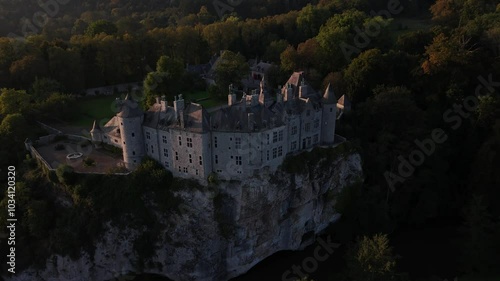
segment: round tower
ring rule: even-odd
[[[324,94],[322,101],[323,108],[322,111],[321,138],[321,142],[324,144],[333,144],[335,140],[336,115],[337,113],[337,101],[331,85],[329,84]]]
[[[144,118],[144,113],[139,106],[139,104],[127,95],[121,106],[121,110],[117,115],[118,123],[121,137],[123,153],[123,158],[126,168],[130,170],[134,170],[140,164],[142,159],[145,155],[145,147],[142,126]]]

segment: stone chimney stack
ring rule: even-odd
[[[255,122],[254,113],[248,113],[248,127],[250,131],[254,131],[255,127]]]
[[[181,114],[184,110],[184,101],[181,94],[179,96],[175,98],[174,103],[174,108],[176,115],[177,118],[180,118]]]
[[[289,101],[293,99],[293,89],[290,83],[287,83],[285,91],[285,95],[284,99],[285,101]]]
[[[167,101],[165,96],[162,96],[161,99],[160,104],[161,102],[161,110],[162,112],[166,112],[166,111],[168,107],[168,101]]]
[[[304,80],[303,79],[299,88],[299,97],[303,98],[307,97],[308,94],[307,87],[305,84]]]
[[[259,95],[256,90],[253,90],[251,97],[251,105],[252,107],[258,105],[259,103]]]
[[[234,90],[232,83],[230,86],[229,84],[229,89],[228,102],[228,106],[232,106],[233,105],[237,102],[236,98],[236,94]]]

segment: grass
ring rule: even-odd
[[[188,101],[192,101],[197,103],[201,105],[206,109],[210,109],[209,108],[218,106],[223,105],[227,103],[227,101],[221,100],[217,100],[209,97],[209,96],[208,92],[204,91],[200,91],[192,93],[187,92],[183,93],[183,97]],[[201,100],[199,99],[206,99],[204,100],[198,101],[196,100]]]
[[[77,110],[78,112],[73,120],[69,120],[70,125],[79,127],[90,128],[95,120],[110,119],[117,113],[113,111],[113,103],[117,97],[124,97],[117,95],[113,95],[111,96],[99,96],[82,98],[77,101]],[[208,98],[208,94],[205,90],[192,93],[184,93],[183,96],[186,101]],[[225,104],[226,101],[210,99],[197,102],[202,105],[205,109]],[[172,105],[171,101],[168,102]]]
[[[77,100],[78,106],[77,105],[78,115],[75,119],[70,121],[71,125],[89,128],[92,126],[94,120],[110,119],[117,113],[113,111],[113,103],[115,99],[120,96],[115,95],[111,96],[100,96],[84,98]]]

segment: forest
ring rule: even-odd
[[[375,0],[325,0],[313,1],[289,0],[224,1],[184,0],[161,1],[101,0],[24,0],[16,1],[0,0],[0,66],[0,170],[12,165],[19,167],[19,208],[21,240],[32,246],[22,250],[33,259],[23,262],[22,267],[44,260],[47,251],[73,255],[77,248],[87,249],[98,236],[103,214],[111,219],[115,213],[141,210],[141,204],[127,211],[116,205],[104,206],[103,199],[91,186],[100,179],[67,180],[65,170],[51,176],[26,158],[23,141],[44,134],[35,121],[71,118],[73,106],[87,88],[143,81],[146,95],[166,95],[171,99],[182,90],[211,90],[216,97],[225,98],[229,83],[238,84],[248,68],[247,60],[258,58],[274,64],[267,76],[272,89],[276,88],[294,71],[303,71],[307,80],[317,89],[324,89],[330,82],[338,98],[345,93],[353,103],[353,108],[338,124],[337,133],[350,140],[362,156],[365,177],[358,184],[342,193],[339,198],[339,209],[344,215],[338,227],[350,230],[337,238],[351,246],[345,254],[345,270],[331,274],[333,280],[418,280],[397,266],[398,259],[391,249],[388,237],[399,230],[424,228],[429,224],[448,224],[458,233],[454,246],[459,254],[448,255],[455,265],[453,270],[460,280],[498,280],[500,276],[500,27],[500,4],[494,0]],[[237,62],[217,71],[218,89],[206,89],[196,76],[186,72],[184,66],[206,63],[222,50],[228,50],[228,61]],[[54,189],[67,194],[74,204],[70,211],[60,212]],[[92,226],[80,237],[70,241],[72,228],[80,228],[88,224]],[[114,204],[120,202],[119,190],[108,190]],[[164,180],[173,181],[159,171],[151,186]],[[160,88],[147,90],[156,76],[161,78]],[[170,193],[166,195],[171,200],[166,210],[174,211],[176,202]],[[1,195],[0,209],[6,209],[8,198],[6,193]],[[141,182],[144,171],[140,170],[132,179]],[[7,214],[0,212],[0,224],[3,229]],[[140,192],[130,185],[131,195]],[[121,181],[112,176],[105,181]],[[42,242],[33,245],[32,239]]]

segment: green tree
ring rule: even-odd
[[[30,98],[26,91],[22,90],[8,89],[4,88],[0,90],[0,113],[5,115],[24,112],[28,107],[30,103]]]
[[[100,20],[93,22],[87,27],[86,32],[85,32],[87,36],[93,37],[102,33],[104,33],[108,35],[113,35],[117,33],[118,29],[115,24],[109,21],[103,20]]]
[[[10,114],[5,117],[2,121],[0,125],[0,135],[14,142],[23,142],[26,137],[30,135],[30,127],[27,122],[25,118],[19,113],[13,113],[15,114]]]
[[[396,264],[396,258],[393,253],[393,251],[389,244],[389,237],[385,234],[377,234],[372,237],[363,237],[350,249],[346,255],[349,278],[354,281],[381,281],[394,280],[396,274],[395,270]]]
[[[234,53],[230,51],[225,51],[220,58],[215,67],[215,80],[219,90],[221,97],[226,97],[228,93],[229,85],[233,84],[236,86],[241,84],[241,80],[249,73],[249,67],[246,61],[245,57],[238,53]]]

